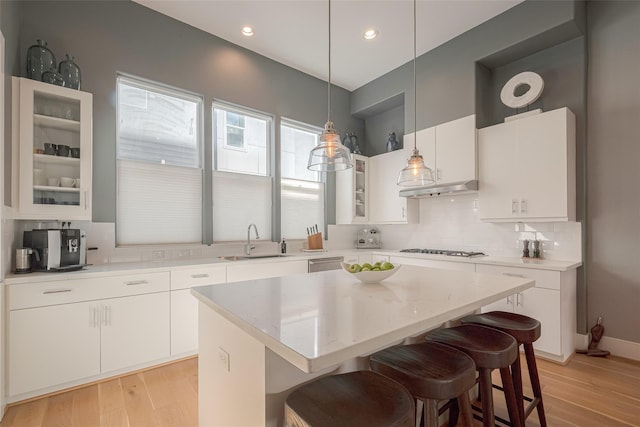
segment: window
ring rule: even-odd
[[[117,220],[116,242],[120,245],[139,244],[193,243],[202,241],[202,181],[200,121],[202,106],[202,98],[161,85],[119,75],[117,82]]]
[[[272,206],[272,179],[268,168],[273,119],[270,116],[246,109],[219,102],[213,102],[213,125],[214,167],[212,189],[213,211],[213,241],[234,241],[246,239],[246,235],[249,224],[256,223],[261,240],[271,240]]]
[[[320,230],[324,229],[325,209],[325,186],[318,172],[310,171],[306,167],[310,150],[317,145],[321,129],[289,120],[283,119],[281,124],[281,235],[285,238],[306,238],[305,229],[311,225],[317,224]]]

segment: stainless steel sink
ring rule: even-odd
[[[252,259],[267,258],[271,258],[288,257],[292,255],[282,254],[258,254],[256,255],[251,255],[243,257],[246,259]]]

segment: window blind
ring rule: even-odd
[[[261,240],[271,240],[272,194],[272,178],[268,177],[220,172],[213,172],[213,241],[237,241],[246,239],[248,226],[252,223],[256,224]],[[252,230],[252,239],[254,238]]]
[[[143,244],[194,243],[202,241],[202,169],[165,165],[161,165],[125,160],[117,160],[117,195],[118,199],[116,237],[118,244],[124,245]]]
[[[281,179],[281,234],[285,239],[306,238],[306,228],[317,223],[319,230],[324,230],[324,183],[298,180]]]

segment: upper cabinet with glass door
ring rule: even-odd
[[[13,206],[17,208],[17,217],[24,219],[61,220],[91,220],[92,158],[92,94],[24,78],[13,77],[13,111],[18,113],[18,130],[14,134],[14,160],[19,153],[17,166],[14,161],[14,171]]]

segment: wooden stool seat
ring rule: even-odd
[[[467,392],[475,383],[475,365],[472,359],[464,353],[452,347],[433,342],[426,342],[416,344],[395,346],[373,354],[370,358],[370,363],[373,370],[391,378],[405,386],[415,398],[424,402],[424,418],[426,427],[438,427],[438,402],[444,400],[457,399],[466,425],[470,425],[472,420],[470,403]]]
[[[516,358],[511,367],[512,377],[519,406],[520,417],[523,423],[536,408],[541,427],[547,426],[542,398],[542,394],[534,351],[533,344],[541,335],[541,325],[539,321],[530,317],[514,313],[499,311],[488,312],[488,313],[469,315],[460,320],[464,324],[475,324],[497,329],[514,337],[518,343],[523,345],[534,397],[532,398],[524,396],[522,378],[520,358]],[[525,408],[524,404],[525,400],[530,403]]]
[[[298,427],[381,426],[390,426],[415,427],[415,404],[412,396],[402,385],[380,374],[369,371],[357,371],[344,374],[323,377],[302,386],[292,392],[285,401],[284,426]]]
[[[471,324],[466,324],[460,326],[440,329],[429,332],[426,336],[426,341],[433,341],[448,345],[464,352],[472,358],[478,371],[482,400],[482,414],[483,426],[488,427],[494,426],[495,420],[495,415],[493,403],[491,373],[492,369],[499,369],[503,385],[505,397],[511,426],[521,426],[521,421],[518,404],[510,369],[511,364],[518,358],[518,344],[512,336],[498,330]]]
[[[494,311],[486,313],[470,315],[461,319],[462,324],[475,324],[489,327],[500,330],[514,337],[519,344],[526,343],[532,343],[541,337],[541,325],[539,321],[530,317],[514,313],[499,311]]]

